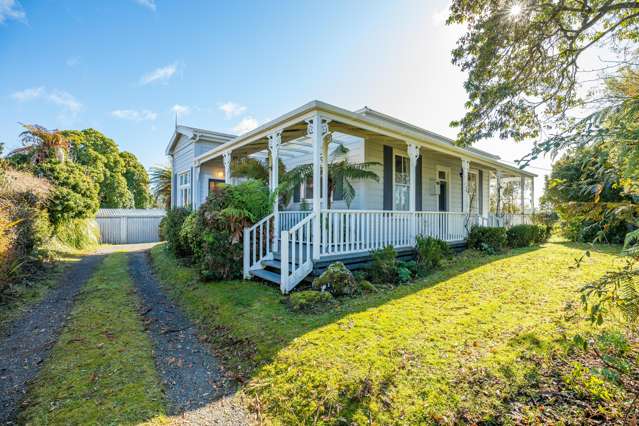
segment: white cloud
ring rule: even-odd
[[[192,109],[188,106],[177,104],[175,104],[170,110],[179,116],[184,116],[190,114],[191,110]]]
[[[241,114],[247,110],[247,107],[241,105],[234,102],[229,101],[219,105],[219,109],[224,112],[226,118],[229,119],[233,117],[237,116]]]
[[[56,89],[49,91],[44,87],[34,87],[13,93],[11,97],[17,101],[22,102],[31,101],[37,99],[42,99],[62,107],[67,111],[73,113],[79,112],[84,107],[74,96],[67,92]]]
[[[26,14],[20,4],[17,0],[0,0],[0,25],[6,21],[11,20],[15,20],[23,22],[26,22]]]
[[[255,118],[249,116],[242,119],[232,130],[239,135],[246,133],[258,127],[259,123]]]
[[[449,11],[448,7],[445,8],[435,12],[432,16],[432,21],[435,26],[440,27],[444,26],[449,15]]]
[[[169,79],[171,79],[177,70],[177,62],[172,64],[158,68],[142,76],[140,80],[140,84],[145,85],[152,83],[167,83]]]
[[[156,5],[155,0],[135,0],[136,3],[151,10],[155,12],[156,10]]]
[[[74,57],[69,57],[66,61],[66,65],[69,67],[73,67],[77,66],[80,62],[80,58],[76,56]]]
[[[154,121],[157,117],[157,113],[147,110],[135,110],[126,109],[122,110],[112,110],[111,115],[117,118],[134,121]]]
[[[82,104],[76,100],[74,96],[67,92],[58,90],[55,90],[48,94],[48,100],[52,102],[65,108],[71,112],[79,112],[82,108]]]
[[[12,98],[18,101],[23,102],[35,99],[41,97],[45,91],[44,87],[35,87],[26,89],[16,92],[11,95]]]

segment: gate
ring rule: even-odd
[[[96,215],[96,220],[99,225],[102,243],[113,244],[126,244],[156,242],[160,241],[159,232],[159,226],[162,219],[165,215],[165,209],[99,209]]]

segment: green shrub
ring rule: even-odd
[[[470,231],[468,238],[468,248],[477,249],[490,254],[496,253],[503,250],[505,248],[507,241],[506,229],[499,227],[491,227],[473,226]]]
[[[550,234],[550,227],[546,225],[531,225],[523,224],[514,226],[507,230],[507,238],[509,247],[515,248],[522,247],[527,247],[533,244],[539,244],[547,241]]]
[[[195,252],[195,257],[199,263],[201,276],[206,279],[223,280],[241,278],[243,261],[243,229],[255,223],[271,212],[273,200],[268,188],[263,182],[251,180],[237,185],[221,186],[210,193],[206,203],[199,208],[195,225],[195,233],[198,237],[197,247],[193,247]]]
[[[369,281],[367,280],[358,280],[356,286],[357,284],[358,291],[365,294],[370,293],[377,293],[379,290],[376,286]]]
[[[195,256],[194,261],[197,261],[197,257],[201,252],[202,239],[200,233],[199,235],[197,224],[198,216],[196,212],[191,212],[184,220],[180,229],[179,236],[181,243],[185,246],[190,248],[191,253]]]
[[[355,294],[357,290],[356,282],[352,273],[342,262],[335,262],[328,266],[328,268],[318,277],[313,280],[312,287],[317,290],[330,292],[333,296],[351,295]]]
[[[381,249],[371,251],[371,264],[368,270],[369,279],[374,283],[385,284],[397,284],[399,281],[399,267],[397,259],[397,254],[393,246],[389,245]]]
[[[552,225],[542,224],[538,224],[534,226],[536,226],[537,230],[534,243],[539,244],[547,242],[551,235],[553,226]]]
[[[160,226],[160,233],[162,238],[167,241],[167,247],[176,257],[181,258],[191,256],[193,253],[191,247],[182,239],[181,234],[182,226],[187,217],[192,213],[188,208],[175,208],[167,211],[166,215],[162,220]]]
[[[430,271],[440,266],[442,262],[445,258],[450,256],[452,252],[448,244],[444,241],[429,236],[425,237],[421,236],[417,236],[416,243],[416,247],[417,257],[416,255],[417,268],[416,273],[419,275],[424,275]]]
[[[311,290],[304,291],[294,292],[288,297],[288,303],[291,309],[296,312],[313,313],[324,311],[334,303],[334,298],[330,293]]]
[[[83,166],[69,161],[62,163],[55,161],[49,161],[36,165],[35,174],[46,179],[52,183],[54,187],[47,201],[47,207],[49,218],[54,227],[65,221],[94,217],[99,207],[98,186]]]
[[[537,234],[537,229],[535,225],[522,224],[513,226],[507,230],[507,242],[508,246],[512,248],[527,247],[533,244],[536,238]]]
[[[100,229],[95,219],[73,219],[59,223],[54,232],[54,237],[62,244],[66,246],[81,250],[96,247],[100,241]]]

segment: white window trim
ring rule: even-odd
[[[190,205],[192,201],[191,198],[192,197],[191,190],[191,174],[190,170],[178,173],[177,177],[178,183],[178,207],[186,207]],[[182,183],[182,177],[186,175],[186,183]],[[185,202],[185,198],[186,198],[188,202]],[[186,194],[186,197],[183,195]]]
[[[393,211],[407,211],[411,210],[409,205],[406,210],[397,210],[396,208],[395,199],[396,193],[395,189],[398,184],[395,182],[396,174],[396,166],[395,168],[396,160],[395,156],[404,157],[408,162],[409,170],[411,165],[410,163],[410,159],[407,153],[403,150],[393,149],[392,169],[393,189]],[[410,169],[408,173],[409,184],[408,185],[409,199],[410,201]]]

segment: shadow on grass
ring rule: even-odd
[[[155,271],[167,291],[181,306],[191,318],[197,322],[206,334],[226,366],[236,373],[240,381],[245,381],[255,373],[260,366],[272,361],[276,354],[293,340],[311,331],[339,321],[346,316],[372,309],[435,286],[458,275],[497,261],[535,252],[540,246],[518,249],[492,256],[480,255],[474,252],[465,252],[455,257],[443,267],[425,278],[409,284],[371,294],[350,298],[339,298],[337,305],[322,313],[311,314],[291,312],[284,302],[287,297],[281,295],[279,289],[272,284],[252,281],[199,282],[194,269],[180,265],[163,247],[155,247],[151,255]]]

